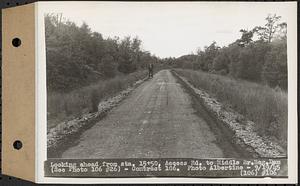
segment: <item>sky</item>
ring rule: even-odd
[[[41,2],[39,9],[45,13],[62,13],[64,17],[80,26],[84,21],[90,26],[91,30],[101,33],[105,38],[117,36],[121,38],[128,36],[138,36],[142,41],[142,48],[161,58],[168,57],[177,57],[194,52],[199,48],[210,45],[215,40],[219,46],[225,46],[233,42],[241,36],[239,29],[251,29],[257,26],[262,26],[266,23],[265,18],[270,14],[276,14],[282,16],[281,21],[286,21],[289,16],[289,9],[292,3],[276,2],[278,3],[264,2],[257,3],[253,2],[244,3],[240,2],[159,2],[62,2]]]

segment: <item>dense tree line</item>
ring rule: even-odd
[[[215,41],[211,45],[204,47],[204,50],[199,49],[196,54],[187,55],[176,58],[168,58],[161,60],[165,63],[174,67],[181,68],[186,68],[231,76],[237,78],[266,84],[272,87],[280,87],[287,90],[287,40],[286,36],[287,26],[285,22],[281,23],[280,20],[281,17],[276,15],[269,15],[266,19],[266,24],[263,26],[258,26],[248,31],[249,30],[240,29],[241,37],[234,42],[225,47],[219,47]]]
[[[78,26],[73,22],[67,20],[60,14],[49,14],[45,16],[46,48],[47,72],[47,85],[48,91],[67,92],[79,87],[81,87],[100,80],[112,78],[117,75],[123,74],[127,74],[146,68],[148,63],[157,61],[157,58],[141,48],[142,41],[137,37],[132,38],[128,37],[121,39],[117,37],[111,38],[104,38],[99,32],[92,32],[88,25],[84,23],[80,26]]]
[[[91,31],[88,25],[84,23],[80,26],[63,18],[62,14],[49,14],[45,16],[46,42],[47,74],[47,85],[48,91],[65,92],[90,84],[99,80],[108,79],[123,74],[127,74],[147,68],[147,64],[153,62],[161,62],[156,64],[161,68],[171,67],[186,68],[220,74],[251,81],[265,83],[272,87],[280,87],[287,90],[287,43],[286,33],[287,27],[286,23],[280,21],[281,16],[273,15],[268,15],[265,26],[258,26],[250,30],[240,29],[241,37],[232,43],[225,47],[220,47],[214,42],[202,50],[198,49],[196,54],[185,55],[178,58],[171,58],[159,59],[141,48],[142,41],[137,37],[126,37],[121,39],[117,37],[111,38],[104,38],[100,33]]]

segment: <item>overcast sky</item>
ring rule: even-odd
[[[167,2],[161,3],[147,2],[143,3],[133,2],[55,2],[42,2],[39,8],[46,13],[63,13],[63,16],[79,25],[84,21],[89,25],[92,30],[100,33],[105,37],[111,37],[118,36],[122,38],[125,36],[137,36],[143,41],[142,48],[160,57],[176,57],[193,52],[199,47],[203,47],[215,41],[221,46],[227,45],[240,37],[239,29],[251,29],[256,26],[265,24],[265,18],[270,13],[282,16],[282,21],[286,21],[289,13],[289,3],[233,3],[226,2],[208,3],[209,2],[193,3],[175,3]]]

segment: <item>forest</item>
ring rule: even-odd
[[[261,26],[257,26],[250,30],[240,29],[241,37],[227,46],[223,47],[219,47],[215,41],[208,46],[205,46],[203,50],[199,48],[195,54],[184,55],[178,58],[168,58],[162,59],[162,62],[167,64],[174,68],[179,68],[190,69],[228,76],[239,79],[260,83],[274,88],[275,87],[287,90],[287,24],[280,21],[281,16],[268,14],[265,25]]]
[[[157,62],[159,59],[151,54],[150,52],[142,50],[141,45],[142,41],[137,37],[131,37],[129,36],[121,39],[118,37],[108,38],[104,38],[100,33],[91,31],[88,25],[85,23],[78,27],[75,23],[65,19],[61,14],[47,14],[45,17],[46,47],[47,69],[47,87],[49,92],[69,92],[77,88],[89,85],[98,81],[113,78],[119,75],[129,74],[146,68],[146,65],[151,62]]]
[[[265,84],[271,87],[276,87],[287,90],[287,24],[280,21],[281,17],[276,15],[269,15],[266,19],[266,24],[262,26],[257,26],[250,30],[240,29],[241,37],[227,46],[219,47],[215,41],[202,49],[197,49],[196,54],[190,54],[175,58],[160,58],[153,55],[149,52],[142,49],[142,41],[137,37],[131,37],[129,36],[124,38],[114,37],[103,38],[100,32],[93,32],[85,22],[79,27],[75,23],[65,19],[61,14],[49,14],[45,16],[47,55],[47,83],[48,91],[63,92],[67,92],[86,85],[102,80],[112,78],[121,74],[127,74],[148,68],[147,64],[151,62],[166,67],[198,70],[206,72],[229,76],[238,79],[242,79],[259,83]]]

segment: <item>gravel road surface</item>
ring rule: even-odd
[[[153,78],[146,81],[131,93],[121,104],[110,111],[107,116],[79,136],[74,146],[69,148],[62,154],[62,158],[160,158],[204,158],[225,157],[222,148],[216,144],[216,136],[205,120],[197,115],[192,105],[192,100],[190,96],[172,74],[169,70],[162,70],[156,74]]]

